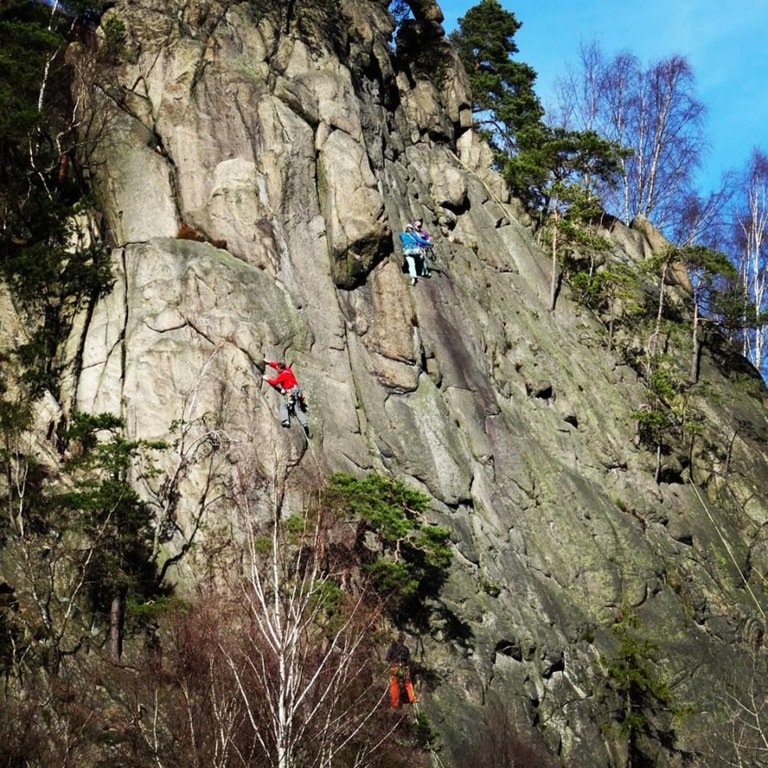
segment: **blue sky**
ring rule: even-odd
[[[557,77],[564,75],[569,65],[577,62],[580,43],[597,40],[608,55],[624,50],[632,51],[644,64],[676,53],[685,56],[693,67],[697,82],[698,96],[708,107],[707,134],[710,147],[700,175],[700,186],[704,192],[715,186],[723,170],[744,166],[753,146],[768,151],[768,0],[632,0],[622,4],[609,0],[500,0],[503,6],[514,13],[523,26],[516,36],[520,60],[529,64],[538,72],[537,91],[545,106],[551,99],[552,86]],[[458,18],[480,0],[438,0],[445,15],[446,31],[455,28]]]

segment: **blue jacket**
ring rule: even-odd
[[[404,252],[409,253],[418,252],[421,245],[427,246],[431,244],[429,242],[412,231],[405,231],[398,234],[402,243]]]

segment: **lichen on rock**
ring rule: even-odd
[[[710,388],[730,406],[706,399],[704,431],[684,450],[669,450],[667,482],[653,482],[654,456],[635,441],[635,414],[647,395],[637,373],[605,344],[600,318],[575,302],[565,287],[555,313],[548,312],[549,263],[529,220],[494,169],[491,152],[470,127],[467,80],[443,39],[441,10],[433,0],[410,2],[415,21],[440,40],[441,77],[390,44],[393,26],[384,1],[344,0],[331,10],[319,5],[205,2],[181,3],[118,0],[112,11],[125,19],[135,51],[105,74],[110,89],[93,91],[94,106],[108,113],[104,135],[83,136],[95,151],[92,175],[113,251],[115,286],[74,328],[68,349],[83,351],[64,383],[61,410],[120,413],[130,438],[174,442],[173,423],[215,424],[223,443],[219,476],[191,472],[185,489],[193,501],[207,481],[227,500],[237,469],[248,465],[298,507],[303,478],[340,470],[361,473],[372,468],[412,483],[432,496],[434,521],[452,527],[457,555],[441,601],[431,606],[430,627],[419,639],[421,662],[434,673],[423,689],[423,705],[440,727],[446,765],[458,765],[492,705],[522,731],[537,728],[564,766],[618,765],[622,741],[602,727],[612,715],[605,661],[616,644],[611,628],[630,608],[660,651],[652,661],[674,680],[689,714],[659,740],[658,765],[679,765],[683,754],[704,750],[717,686],[731,659],[750,660],[750,640],[764,632],[762,577],[768,562],[765,440],[768,420],[761,383],[758,397],[736,392],[729,383],[728,351],[714,340],[703,361]],[[263,358],[291,360],[309,401],[311,443],[296,428],[284,432],[277,418],[278,395],[261,382]],[[397,232],[419,217],[435,239],[432,275],[409,284]],[[661,247],[655,230],[615,222],[608,233],[615,263],[638,264]],[[169,575],[181,584],[195,566],[192,554]],[[176,520],[181,531],[195,525],[192,500]],[[269,492],[262,490],[254,509],[266,517]],[[199,242],[178,237],[182,223],[200,235]],[[8,301],[0,295],[2,318],[9,317]],[[181,535],[166,544],[177,553]]]

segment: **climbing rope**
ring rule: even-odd
[[[766,614],[753,591],[739,565],[729,545],[716,521],[704,501],[697,487],[692,482],[691,485],[702,507],[705,511],[724,547],[741,578],[747,591],[754,602],[763,619],[766,619]]]
[[[321,470],[321,466],[313,447],[309,437],[306,431],[303,428],[302,430],[306,443],[319,471]]]

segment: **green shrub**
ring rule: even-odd
[[[623,611],[617,622],[610,629],[617,643],[611,656],[601,655],[598,668],[604,682],[604,690],[599,698],[612,703],[612,721],[603,724],[602,729],[606,732],[618,730],[619,735],[627,739],[630,764],[646,765],[639,737],[645,735],[656,741],[669,738],[671,731],[662,730],[649,719],[652,714],[660,712],[670,713],[675,718],[681,717],[689,711],[674,702],[667,676],[656,669],[653,659],[659,649],[655,644],[642,636],[640,622],[633,610]],[[609,700],[608,691],[614,694]]]
[[[427,715],[423,710],[419,710],[416,715],[414,726],[414,738],[418,746],[428,749],[432,749],[438,735]]]
[[[125,23],[121,17],[113,13],[105,21],[102,26],[105,40],[105,48],[107,55],[114,59],[118,59],[124,51],[127,31]]]
[[[364,565],[377,591],[386,598],[395,616],[404,619],[417,616],[423,609],[424,600],[438,596],[454,554],[450,545],[451,529],[429,523],[425,518],[430,502],[429,497],[400,481],[372,473],[361,479],[342,473],[331,476],[326,493],[326,502],[342,516],[363,522],[364,528],[375,534],[381,548],[381,554]]]

